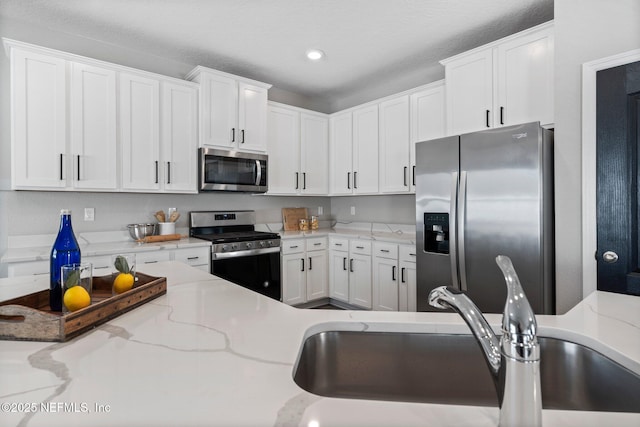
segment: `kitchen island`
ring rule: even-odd
[[[412,313],[297,309],[262,296],[178,262],[166,262],[144,267],[144,274],[167,277],[168,293],[69,342],[59,343],[0,341],[0,404],[0,426],[303,426],[313,427],[344,426],[496,426],[498,419],[498,408],[326,398],[308,393],[296,385],[292,375],[301,344],[307,335],[324,330],[343,329],[457,333],[468,333],[466,326],[456,313]],[[635,372],[640,372],[640,298],[597,291],[563,316],[538,316],[540,335],[565,338],[597,349]],[[640,426],[640,414],[543,410],[543,426]],[[46,288],[47,277],[0,278],[0,300],[13,294],[19,281],[22,289]],[[489,322],[496,327],[500,322],[500,315],[487,315]]]

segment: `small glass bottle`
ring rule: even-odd
[[[318,217],[316,216],[311,216],[310,225],[311,230],[316,230],[319,228],[319,224]]]
[[[81,253],[80,248],[73,232],[71,221],[71,211],[67,209],[60,210],[60,228],[52,249],[50,259],[50,307],[52,311],[62,311],[62,296],[61,273],[61,266],[69,264],[76,264],[81,262]]]

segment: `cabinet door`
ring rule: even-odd
[[[265,152],[267,145],[267,89],[244,83],[238,83],[239,99],[238,122],[239,133],[236,137],[237,141],[237,149],[246,150]]]
[[[344,194],[351,194],[353,190],[353,133],[352,112],[349,112],[333,116],[330,118],[330,125],[331,131],[329,152],[330,154],[329,174],[330,184],[330,193],[335,195]]]
[[[239,132],[237,128],[238,94],[237,82],[232,78],[206,73],[202,73],[200,80],[201,111],[200,130],[200,144],[229,148],[233,147],[238,137]]]
[[[354,153],[353,184],[354,192],[358,194],[369,194],[378,192],[378,106],[374,105],[353,111],[353,141]]]
[[[542,30],[519,37],[499,45],[497,49],[498,63],[498,99],[496,125],[510,125],[535,121],[539,121],[543,124],[549,124],[554,122],[553,95],[554,83],[553,72],[554,58],[553,27],[547,27]]]
[[[398,297],[399,301],[398,308],[399,311],[406,311],[415,312],[417,308],[417,298],[416,291],[417,293],[416,285],[417,281],[416,272],[416,266],[415,262],[400,261],[399,265],[400,269],[400,275]]]
[[[492,116],[493,112],[493,50],[489,48],[456,59],[446,64],[445,72],[446,80],[447,120],[447,130],[449,135],[453,135],[486,129],[493,126]]]
[[[410,191],[411,173],[409,169],[410,153],[409,96],[405,95],[397,98],[382,102],[379,106],[379,178],[380,192],[387,193],[401,193]]]
[[[373,310],[398,311],[398,272],[397,261],[394,259],[375,257],[373,261]]]
[[[16,189],[37,187],[48,188],[64,188],[66,184],[67,160],[66,140],[67,136],[66,117],[66,64],[64,60],[39,54],[12,49],[11,53],[12,81],[12,108],[13,120],[12,151],[13,155],[12,174],[12,188]]]
[[[197,113],[197,92],[195,88],[167,82],[162,82],[162,148],[161,152],[162,166],[160,170],[160,176],[165,190],[171,192],[178,192],[197,193]]]
[[[328,138],[328,121],[326,117],[303,113],[300,115],[301,155],[302,193],[313,195],[328,195],[328,159],[329,155]]]
[[[160,169],[159,148],[159,81],[154,79],[130,74],[122,73],[120,77],[120,112],[121,146],[122,188],[126,190],[156,190],[160,189],[159,178]]]
[[[368,309],[372,309],[372,288],[371,257],[366,255],[352,254],[349,263],[349,303],[355,305]]]
[[[445,99],[444,82],[440,82],[427,89],[415,93],[410,96],[410,159],[411,177],[410,184],[412,192],[415,192],[415,144],[419,142],[444,137],[446,133],[445,110]]]
[[[328,259],[327,250],[317,251],[308,252],[307,255],[308,267],[307,265],[306,291],[307,301],[311,301],[329,296],[328,273]]]
[[[115,71],[78,63],[71,63],[70,113],[71,147],[70,153],[73,166],[68,170],[73,170],[73,176],[72,180],[74,188],[91,189],[117,189],[116,130],[116,75]]]
[[[345,302],[349,302],[349,272],[348,268],[349,262],[348,252],[330,250],[329,252],[329,294],[330,298],[339,300]]]
[[[284,303],[291,305],[299,304],[306,302],[306,273],[307,263],[304,257],[304,253],[286,255],[282,256],[282,299]]]
[[[298,194],[301,180],[300,173],[300,133],[299,129],[300,115],[297,111],[272,105],[268,108],[268,151],[269,157],[268,182],[269,194]]]

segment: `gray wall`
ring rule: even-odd
[[[581,195],[582,187],[581,166],[582,140],[581,136],[582,64],[594,60],[635,49],[640,48],[640,0],[555,0],[554,7],[555,25],[555,143],[556,209],[557,311],[563,313],[580,301],[582,294],[582,263],[581,256],[582,244]]]

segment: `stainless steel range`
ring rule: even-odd
[[[190,212],[189,223],[189,232],[191,237],[207,240],[213,243],[211,253],[211,270],[212,274],[249,289],[277,300],[281,300],[280,247],[280,236],[276,233],[255,231],[255,211],[197,211]]]

